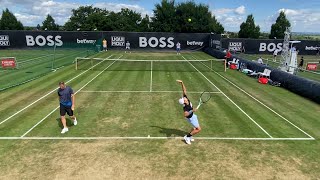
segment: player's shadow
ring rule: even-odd
[[[69,118],[66,118],[66,121],[67,127],[70,127],[74,125],[73,122],[73,120]],[[58,124],[58,125],[62,130],[63,126],[61,120],[61,118],[56,118],[56,120]]]
[[[161,127],[157,126],[149,126],[155,128],[159,128],[160,130],[159,132],[162,134],[166,134],[166,137],[174,137],[179,136],[179,137],[183,136],[187,134],[187,132],[176,129],[166,128]]]

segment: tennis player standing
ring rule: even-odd
[[[195,141],[192,138],[192,136],[200,132],[201,130],[201,128],[199,124],[198,119],[196,114],[193,113],[197,111],[197,109],[192,107],[192,104],[188,98],[186,94],[186,89],[184,84],[181,80],[177,80],[177,82],[179,82],[181,84],[183,93],[183,97],[179,99],[179,103],[182,105],[183,105],[184,116],[186,119],[193,127],[190,132],[190,133],[184,136],[184,139],[187,144],[191,144],[191,141]]]
[[[61,121],[63,125],[63,128],[61,132],[63,134],[67,132],[68,132],[68,128],[66,124],[66,120],[65,116],[66,112],[72,120],[73,118],[73,124],[77,126],[77,122],[76,118],[73,113],[74,109],[75,98],[74,93],[71,87],[67,86],[66,86],[64,82],[59,82],[58,94],[59,98],[60,106],[60,111]]]
[[[128,40],[126,43],[126,50],[125,52],[126,54],[127,50],[131,53],[130,48],[130,42]]]
[[[177,55],[180,55],[181,47],[181,46],[180,42],[177,42],[176,47]]]

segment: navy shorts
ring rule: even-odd
[[[72,111],[71,106],[65,106],[60,103],[60,114],[61,116],[65,116],[66,112],[69,116],[73,116],[73,109]]]

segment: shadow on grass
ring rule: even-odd
[[[73,121],[72,119],[68,118],[66,118],[66,123],[68,128],[69,127],[74,126]],[[58,124],[58,125],[62,130],[63,126],[60,118],[56,118],[56,120]]]
[[[172,137],[179,136],[183,136],[187,134],[187,132],[176,129],[166,128],[161,127],[157,126],[149,126],[155,128],[159,128],[160,130],[159,132],[162,134],[166,134],[166,137]]]

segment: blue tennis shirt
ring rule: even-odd
[[[60,104],[64,105],[65,106],[71,107],[72,105],[71,95],[74,94],[74,93],[71,87],[67,86],[66,85],[65,89],[61,89],[61,88],[58,89],[58,93]]]

